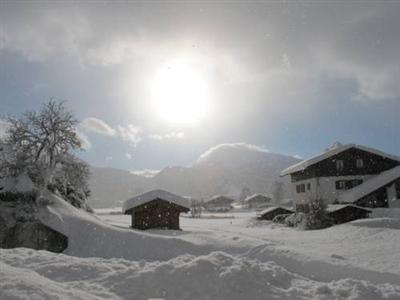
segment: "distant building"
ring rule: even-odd
[[[296,211],[307,211],[310,200],[319,198],[324,200],[327,204],[338,203],[354,204],[358,206],[367,207],[381,207],[400,206],[400,158],[371,148],[359,145],[350,144],[348,145],[337,145],[321,154],[287,168],[281,172],[281,176],[291,175],[292,193]]]
[[[245,206],[248,208],[252,209],[263,208],[267,207],[270,203],[272,199],[271,198],[264,195],[258,194],[254,194],[254,195],[247,197],[244,201]]]
[[[228,197],[224,196],[216,195],[218,196],[215,196],[210,200],[204,203],[204,208],[209,211],[218,212],[225,212],[230,210],[233,209],[232,202],[233,204],[234,200]]]
[[[131,227],[142,230],[155,228],[180,230],[179,219],[180,212],[188,212],[190,208],[189,202],[185,198],[163,190],[153,190],[132,198],[126,201],[123,206],[123,213],[131,215],[132,220],[131,223]]]

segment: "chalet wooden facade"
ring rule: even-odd
[[[123,210],[123,213],[131,215],[131,226],[132,228],[144,230],[149,229],[169,229],[178,230],[180,229],[179,218],[180,213],[189,211],[189,205],[186,199],[177,195],[161,190],[154,190],[130,199],[125,202]]]
[[[301,162],[282,171],[281,176],[291,175],[292,193],[297,212],[306,210],[310,200],[320,198],[328,203],[349,203],[367,207],[380,207],[397,206],[400,198],[400,158],[374,149],[359,145],[350,144],[348,145],[338,145],[313,158]]]

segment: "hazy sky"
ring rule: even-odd
[[[395,1],[312,1],[241,2],[237,1],[143,2],[125,1],[30,2],[2,0],[0,6],[0,114],[16,114],[35,108],[52,97],[64,100],[82,122],[78,130],[86,142],[87,151],[81,156],[94,165],[115,167],[133,170],[162,168],[167,165],[189,165],[206,149],[220,143],[243,142],[260,146],[274,152],[305,157],[318,153],[334,141],[365,144],[395,154],[400,153],[400,1]]]

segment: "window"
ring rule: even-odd
[[[340,181],[336,181],[336,189],[339,190],[345,190],[346,188],[346,181],[344,180],[338,180]]]
[[[363,183],[363,180],[359,179],[354,179],[356,180],[352,180],[350,183],[351,187],[349,188],[352,188],[359,185]]]
[[[342,171],[344,168],[344,161],[342,160],[337,160],[336,163],[336,168],[338,171]]]
[[[363,159],[357,159],[356,162],[356,167],[359,168],[363,168],[364,166],[364,164]]]
[[[305,191],[305,184],[300,184],[296,186],[296,192],[299,193],[304,193]]]
[[[347,190],[352,188],[363,183],[363,180],[359,179],[355,179],[351,180],[342,180],[336,181],[336,189],[339,190]]]
[[[311,184],[309,183],[307,183],[307,190],[310,190],[311,188]]]

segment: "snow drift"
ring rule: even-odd
[[[54,298],[65,299],[147,299],[151,298],[170,299],[217,299],[224,300],[255,299],[364,299],[398,299],[400,292],[400,286],[388,284],[373,284],[367,281],[348,279],[343,279],[325,282],[302,276],[290,272],[273,262],[262,262],[245,257],[238,258],[222,252],[215,252],[202,256],[183,255],[164,262],[129,261],[121,259],[81,258],[53,254],[43,251],[34,251],[26,249],[19,249],[15,251],[5,250],[0,251],[0,299],[50,299]]]

